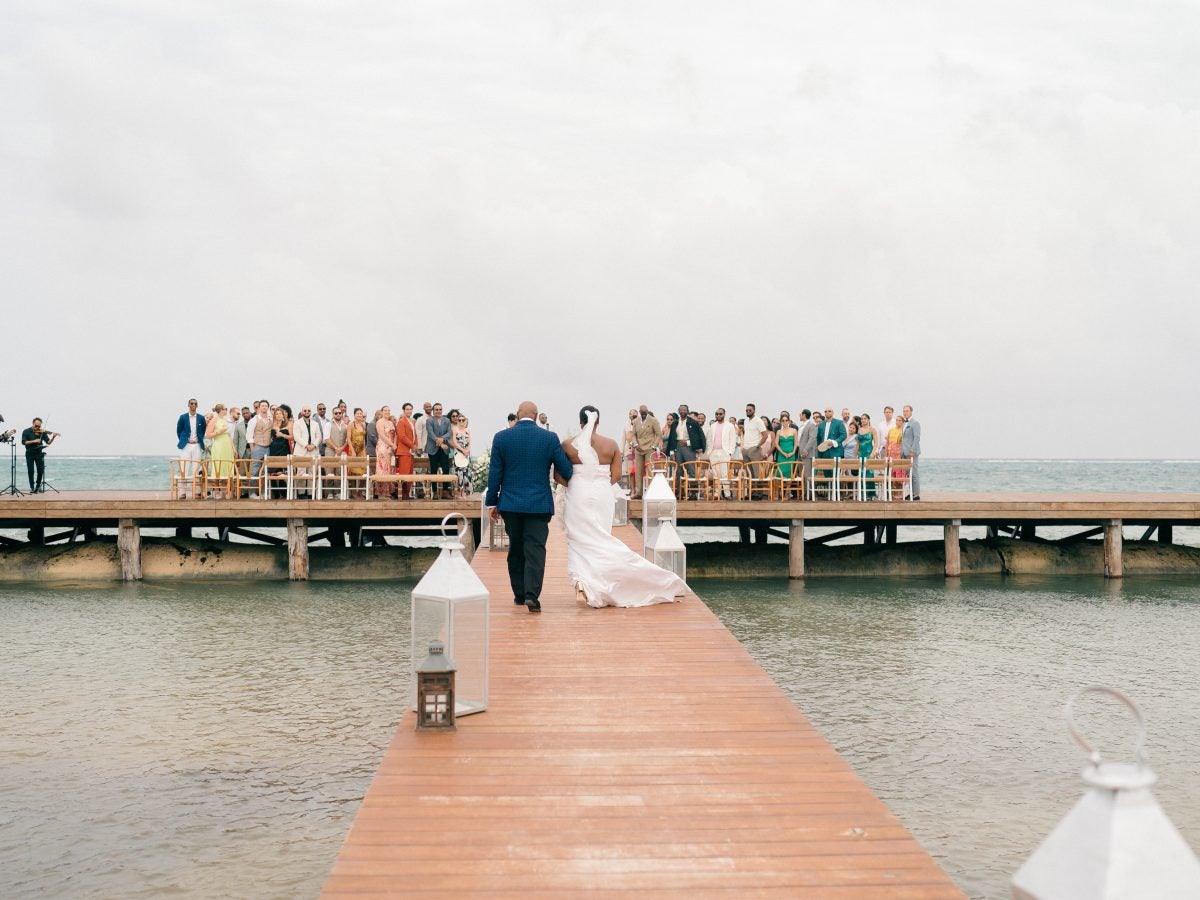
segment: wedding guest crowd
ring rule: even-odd
[[[304,456],[366,459],[376,475],[413,475],[415,457],[428,457],[430,474],[453,474],[458,478],[454,490],[443,489],[442,495],[465,498],[470,494],[471,434],[468,417],[457,408],[444,415],[442,403],[424,402],[422,412],[414,413],[413,403],[403,403],[399,417],[386,405],[368,415],[362,407],[349,408],[344,400],[338,400],[327,417],[327,404],[305,405],[296,416],[291,406],[262,399],[249,406],[214,404],[209,414],[198,413],[198,401],[192,398],[177,421],[177,455],[195,465],[206,459],[216,480],[230,476],[236,459],[250,460],[250,478],[257,479],[268,457]],[[402,482],[399,492],[390,481],[375,485],[376,496],[410,498],[413,487],[412,482]],[[367,469],[360,464],[349,468],[350,475],[363,475]]]
[[[847,406],[836,417],[832,405],[817,410],[801,409],[794,418],[787,409],[772,417],[761,415],[754,403],[747,403],[744,417],[727,416],[725,408],[716,408],[710,422],[704,412],[692,411],[686,403],[667,415],[663,425],[646,404],[630,410],[622,441],[624,474],[629,475],[632,497],[640,497],[645,475],[656,459],[670,458],[681,466],[698,459],[707,459],[716,479],[724,481],[730,460],[777,462],[784,476],[790,478],[798,467],[806,478],[813,459],[906,459],[912,461],[911,484],[913,500],[920,500],[918,461],[921,453],[921,427],[908,404],[897,417],[892,406],[885,406],[878,420],[865,411],[854,416]]]

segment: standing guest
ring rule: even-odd
[[[904,420],[902,416],[898,416],[893,420],[890,428],[887,433],[885,452],[886,459],[900,459],[904,426]]]
[[[270,413],[270,406],[268,400],[261,400],[256,403],[256,414],[247,427],[250,450],[250,457],[253,461],[251,468],[251,481],[259,477],[262,466],[262,461],[268,454],[271,442],[271,435],[272,421]]]
[[[662,446],[667,457],[673,459],[677,446],[678,437],[677,435],[679,418],[677,413],[672,412],[667,414],[666,423],[663,427],[661,438],[662,438]]]
[[[776,435],[767,416],[763,415],[756,418],[761,422],[764,433],[764,439],[760,449],[761,454],[759,458],[762,460],[772,460],[774,455]]]
[[[851,419],[847,426],[847,435],[841,446],[841,457],[847,459],[853,459],[858,458],[858,445],[859,441],[858,428],[855,422]]]
[[[548,431],[552,430],[546,413],[543,412],[539,414],[537,425],[542,429]]]
[[[752,403],[747,403],[745,419],[740,422],[742,430],[741,445],[742,459],[746,461],[755,461],[765,459],[766,455],[765,445],[769,439],[768,433],[756,411],[756,405]]]
[[[417,413],[414,418],[415,423],[416,421],[418,446],[420,449],[420,453],[425,454],[428,441],[427,428],[428,422],[432,414],[433,406],[431,402],[425,401],[423,404],[423,413]]]
[[[345,418],[345,411],[340,407],[336,407],[333,412],[333,420],[330,424],[326,445],[325,456],[332,457],[349,455],[350,448],[349,435],[349,424]]]
[[[204,435],[210,454],[211,463],[208,472],[218,483],[222,481],[229,484],[233,474],[234,447],[224,404],[218,403],[213,406],[213,415],[209,418]],[[228,497],[227,493],[223,496]]]
[[[429,473],[450,475],[450,466],[449,446],[451,426],[449,421],[443,414],[442,403],[434,403],[431,415],[427,417],[425,450],[429,457]],[[445,495],[445,490],[438,490],[439,495]]]
[[[707,449],[706,439],[701,420],[702,414],[692,412],[682,420],[688,439],[688,448],[692,461],[701,458],[705,458]],[[687,473],[689,478],[695,478],[695,465],[687,465]]]
[[[779,466],[782,478],[791,479],[797,463],[798,455],[797,441],[798,433],[791,420],[790,413],[785,409],[779,416],[780,426],[775,436],[776,442],[775,460]]]
[[[397,430],[392,421],[390,407],[385,405],[381,409],[376,422],[377,441],[376,448],[376,474],[381,475],[392,475],[395,470],[395,456],[397,444]],[[390,497],[394,495],[394,487],[391,483],[376,484],[376,495],[380,497]]]
[[[894,427],[895,423],[893,419],[894,409],[890,406],[885,406],[883,410],[883,418],[876,428],[878,440],[877,447],[878,455],[885,455],[889,438],[890,431]]]
[[[306,404],[302,408],[299,416],[292,425],[293,453],[298,456],[306,456],[314,459],[320,455],[318,434],[318,428],[312,416],[311,407]],[[306,468],[298,470],[297,474],[302,490],[297,492],[299,496],[307,499],[311,494],[310,470]]]
[[[180,458],[190,459],[194,463],[188,466],[187,477],[191,478],[194,474],[195,464],[199,462],[204,448],[204,435],[206,428],[205,418],[198,413],[198,402],[195,398],[188,400],[187,411],[180,415],[177,421],[177,447],[180,452]]]
[[[288,433],[288,455],[294,452],[295,443],[293,435],[294,431],[294,416],[291,407],[287,404],[280,403],[279,408],[284,412]]]
[[[744,460],[743,454],[742,443],[744,437],[744,428],[745,418],[736,419],[731,418],[731,422],[735,424],[738,443],[733,452],[733,459],[738,460]]]
[[[865,413],[856,418],[862,421],[863,425],[859,428],[857,438],[857,457],[861,460],[867,460],[877,455],[876,440],[874,429],[870,427],[870,417]],[[876,489],[868,480],[865,484],[865,499],[874,499]],[[873,476],[873,472],[864,468],[865,477],[869,478]]]
[[[869,414],[864,412],[860,416],[856,417],[859,422],[860,451],[863,437],[869,434],[871,441],[872,455],[879,456],[880,435],[877,429],[873,426],[871,418]]]
[[[902,436],[901,447],[901,458],[912,460],[912,471],[911,480],[913,500],[920,500],[918,462],[921,451],[921,424],[913,418],[913,409],[911,405],[905,405],[902,410],[905,423]]]
[[[626,485],[631,489],[635,471],[636,439],[633,427],[638,415],[636,409],[630,409],[627,422],[623,430],[620,446],[622,457],[622,474]]]
[[[678,480],[684,473],[686,465],[697,458],[697,448],[694,443],[691,427],[694,423],[688,404],[680,404],[674,428],[674,452],[673,456],[677,464],[676,475],[676,489],[678,489]]]
[[[518,420],[515,413],[509,413],[507,417],[507,427],[511,428],[515,426]]]
[[[272,419],[268,449],[268,455],[274,457],[285,457],[289,455],[292,443],[292,439],[287,410],[281,405],[275,408]],[[276,466],[268,468],[268,478],[271,485],[270,493],[274,497],[286,496],[286,486],[285,479],[279,476],[287,471]]]
[[[255,414],[252,408],[243,406],[241,410],[242,425],[246,440],[245,448],[241,455],[241,458],[250,458],[252,443],[251,423]]]
[[[349,456],[353,458],[366,457],[366,442],[367,424],[365,410],[356,406],[353,411],[353,416],[348,428]],[[347,475],[351,478],[360,478],[366,474],[367,469],[360,465],[346,467]],[[356,489],[354,496],[359,496]],[[361,496],[365,499],[365,491]]]
[[[661,446],[661,434],[658,420],[651,414],[646,405],[642,404],[639,408],[638,418],[633,424],[635,448],[635,470],[632,494],[633,500],[641,497],[646,475],[651,468],[656,450]]]
[[[797,441],[797,456],[802,468],[801,476],[806,484],[810,476],[813,458],[817,455],[816,444],[817,426],[813,420],[811,411],[805,407],[800,414],[800,428]]]
[[[240,410],[236,407],[230,407],[229,429],[236,459],[246,458],[249,446],[247,427],[249,416],[245,415],[250,411],[244,407]]]
[[[818,457],[826,459],[842,458],[843,454],[842,446],[847,436],[847,430],[845,424],[839,419],[834,418],[832,407],[826,407],[824,411],[823,422],[818,424],[817,435]]]
[[[713,421],[707,426],[706,442],[712,474],[718,488],[726,497],[730,492],[728,465],[737,446],[738,438],[736,425],[726,421],[726,413],[724,408],[719,408],[715,411]]]
[[[463,499],[469,496],[471,487],[469,474],[470,462],[471,437],[466,418],[458,409],[450,410],[449,418],[451,423],[451,431],[449,445],[453,453],[453,460],[454,470],[458,480],[456,496]]]
[[[413,475],[413,457],[418,448],[415,423],[413,419],[413,403],[405,402],[402,407],[402,415],[396,424],[396,473],[402,475]],[[408,500],[412,489],[412,482],[403,482],[400,494],[402,499]]]
[[[379,420],[382,415],[382,409],[375,411],[367,421],[366,426],[366,438],[365,442],[366,454],[370,459],[376,458],[376,448],[378,440],[378,424]]]
[[[36,493],[44,492],[44,478],[45,464],[44,447],[53,443],[59,433],[46,431],[42,428],[43,420],[39,417],[35,417],[32,421],[30,427],[23,430],[21,440],[22,444],[25,448],[28,478],[31,492]]]
[[[310,435],[317,447],[317,456],[325,456],[325,445],[329,431],[330,423],[326,416],[326,405],[319,402],[316,406],[316,414],[312,419]]]
[[[849,408],[843,408],[841,412],[841,419],[844,428],[848,430],[849,423],[852,419],[851,413]]]

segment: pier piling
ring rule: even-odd
[[[1103,551],[1104,559],[1104,573],[1107,578],[1123,578],[1123,549],[1122,520],[1117,519],[1107,521],[1104,525]]]
[[[944,523],[944,537],[945,557],[944,572],[946,577],[959,577],[961,573],[960,538],[961,520],[953,519]]]
[[[287,519],[288,543],[289,579],[293,581],[306,581],[309,577],[309,564],[308,531],[306,520],[301,519]]]
[[[123,581],[137,581],[142,579],[141,547],[140,528],[133,519],[120,519],[118,525],[118,537],[117,541]]]
[[[804,578],[805,572],[804,541],[804,519],[792,519],[790,523],[789,536],[788,572],[789,578],[796,579]]]

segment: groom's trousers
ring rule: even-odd
[[[510,543],[507,560],[509,574],[514,598],[524,601],[539,600],[543,585],[546,557],[546,546],[550,514],[501,512]]]

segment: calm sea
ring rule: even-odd
[[[0,893],[7,897],[311,897],[317,894],[404,707],[410,584],[194,583],[0,588]],[[1161,779],[1155,794],[1193,847],[1200,846],[1200,792],[1195,748],[1200,745],[1200,579],[976,578],[952,586],[942,580],[698,581],[693,586],[835,746],[973,897],[1006,897],[1008,877],[1083,791],[1077,773],[1084,760],[1065,735],[1060,708],[1070,692],[1096,681],[1124,688],[1143,704],[1149,719],[1148,754]],[[930,461],[923,470],[929,490],[1195,490],[1200,483],[1200,462]],[[161,458],[52,459],[51,478],[59,488],[162,488],[167,468]],[[1115,759],[1129,756],[1129,727],[1119,712],[1096,702],[1084,708],[1086,725]]]

